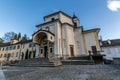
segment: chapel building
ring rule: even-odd
[[[82,26],[80,25],[80,21],[77,16],[73,15],[74,16],[69,16],[69,15],[61,11],[59,11],[52,14],[45,16],[44,17],[44,23],[40,24],[37,25],[38,31],[33,34],[33,43],[37,44],[36,45],[36,57],[49,57],[47,58],[54,57],[61,58],[65,59],[70,57],[74,57],[88,55],[96,54],[101,51],[101,50],[98,38],[98,34],[100,30],[99,28],[92,29],[88,30],[84,30]]]

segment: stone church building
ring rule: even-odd
[[[65,59],[69,57],[73,57],[87,55],[95,53],[102,51],[101,50],[98,38],[98,34],[100,30],[99,28],[92,29],[88,30],[84,30],[82,26],[80,25],[80,21],[77,16],[73,15],[74,16],[69,16],[69,15],[61,11],[59,11],[52,14],[45,16],[44,17],[44,23],[40,24],[37,25],[38,31],[33,34],[33,43],[37,44],[36,45],[36,57],[48,57],[48,58],[52,56],[53,57],[63,58]]]
[[[72,57],[74,57],[87,56],[91,54],[92,56],[96,55],[101,56],[97,53],[100,53],[101,50],[98,38],[98,34],[100,30],[99,28],[92,29],[88,30],[84,30],[82,26],[80,25],[80,21],[77,16],[73,15],[74,16],[69,16],[69,15],[61,11],[59,11],[52,14],[45,16],[44,17],[44,23],[40,24],[37,25],[38,31],[37,31],[31,36],[34,37],[30,40],[25,41],[21,41],[11,40],[12,41],[8,43],[4,43],[4,45],[0,45],[0,61],[9,61],[22,60],[34,58],[45,57],[50,59],[55,58],[59,58],[66,59]]]

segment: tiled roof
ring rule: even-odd
[[[11,44],[12,45],[20,44],[24,44],[27,43],[32,42],[32,38],[31,40],[21,41],[15,44]],[[5,43],[0,43],[0,47],[9,46],[10,44],[11,43],[9,42]]]
[[[10,44],[10,42],[6,43],[0,43],[0,47],[9,46]]]
[[[104,47],[115,46],[120,46],[120,39],[112,39],[111,41],[110,39],[108,43],[108,40],[102,41],[102,46],[100,47]],[[110,42],[110,43],[109,44],[109,42]]]
[[[99,33],[100,29],[101,28],[93,28],[95,29],[84,30],[83,33],[94,31],[98,31]]]
[[[55,15],[61,13],[67,16],[68,17],[72,18],[72,17],[62,11],[58,11],[58,12],[53,13],[46,16],[44,16],[44,18],[49,17],[53,15]]]

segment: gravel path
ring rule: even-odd
[[[120,65],[63,65],[65,66],[55,67],[4,67],[3,69],[5,76],[7,80],[120,80]]]

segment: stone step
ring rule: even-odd
[[[63,60],[62,63],[64,65],[91,65],[95,63],[91,60]]]
[[[78,57],[71,57],[68,59],[73,60],[91,60],[90,56],[82,56]]]
[[[35,58],[33,59],[21,60],[18,62],[14,64],[11,64],[11,66],[25,66],[28,67],[26,66],[31,67],[33,66],[34,67],[51,67],[58,66],[62,65],[60,61],[54,61],[56,62],[52,61],[51,61],[47,58]]]

